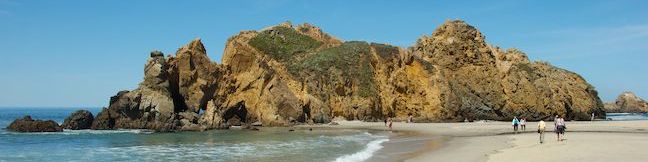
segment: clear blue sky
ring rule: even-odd
[[[594,1],[590,0],[574,1],[525,1],[521,0],[495,1],[399,1],[288,1],[284,0],[270,1],[145,1],[104,1],[0,0],[0,106],[34,106],[93,107],[106,106],[110,97],[120,90],[135,88],[142,79],[144,64],[151,50],[158,49],[168,54],[174,54],[176,49],[197,37],[202,38],[211,59],[220,62],[225,40],[241,30],[256,30],[288,20],[297,23],[309,22],[321,27],[324,31],[344,40],[360,40],[387,43],[404,47],[412,45],[419,36],[431,34],[434,29],[448,19],[462,19],[475,26],[485,35],[488,42],[505,48],[515,47],[525,51],[531,59],[548,61],[555,65],[578,73],[596,87],[604,101],[610,101],[623,91],[632,90],[642,97],[648,97],[648,27],[648,1]]]

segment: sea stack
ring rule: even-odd
[[[644,113],[648,112],[648,102],[638,96],[632,92],[628,91],[627,91],[625,92],[624,92],[619,95],[614,103],[605,103],[605,107],[606,111],[610,112],[625,113]]]

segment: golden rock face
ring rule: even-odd
[[[491,119],[502,120],[517,116],[533,119],[551,118],[555,115],[563,115],[575,119],[589,119],[589,113],[603,114],[602,105],[593,87],[575,73],[560,69],[543,62],[531,62],[523,52],[515,49],[503,50],[486,44],[484,36],[475,28],[462,21],[448,21],[434,31],[433,35],[420,38],[414,46],[407,49],[381,44],[358,42],[342,42],[324,33],[318,28],[308,24],[300,25],[296,28],[285,24],[252,34],[243,33],[230,39],[223,60],[243,60],[235,63],[224,61],[225,66],[235,69],[250,69],[246,72],[227,76],[241,82],[249,81],[266,83],[252,88],[262,92],[261,87],[280,88],[273,93],[267,94],[256,92],[260,97],[253,98],[243,97],[226,97],[235,100],[249,100],[253,103],[252,107],[260,107],[258,101],[265,95],[279,95],[260,102],[279,103],[288,108],[284,111],[270,104],[265,108],[255,108],[267,110],[253,115],[259,117],[268,115],[285,120],[295,120],[303,118],[324,122],[333,117],[341,116],[347,119],[370,120],[380,120],[388,116],[403,119],[410,115],[420,121],[445,121]],[[267,41],[277,42],[267,44],[254,42],[255,37],[262,37]],[[216,94],[222,96],[238,96],[239,94]],[[303,43],[315,40],[316,43]],[[270,82],[267,78],[275,78]]]
[[[606,111],[611,112],[632,113],[643,113],[648,112],[648,102],[638,96],[632,92],[627,91],[622,93],[621,93],[613,103],[605,103],[605,107]]]
[[[594,88],[578,75],[543,62],[531,62],[523,52],[515,49],[504,50],[487,44],[484,36],[475,28],[460,20],[445,22],[429,36],[420,37],[415,45],[406,49],[385,44],[350,41],[344,42],[325,33],[318,27],[308,24],[303,24],[296,27],[286,23],[259,31],[244,31],[228,39],[220,65],[210,61],[200,40],[195,40],[178,50],[175,56],[160,60],[158,54],[155,59],[163,70],[152,69],[151,75],[165,76],[149,82],[163,82],[169,84],[160,88],[147,88],[149,84],[141,84],[147,93],[136,91],[143,99],[148,94],[166,94],[173,99],[174,113],[180,114],[172,120],[183,120],[179,126],[186,130],[219,128],[234,123],[229,121],[233,118],[244,123],[260,122],[265,126],[284,126],[295,122],[308,123],[325,123],[336,117],[369,121],[380,121],[387,117],[393,117],[402,120],[411,115],[415,121],[431,122],[442,121],[485,120],[507,120],[513,116],[524,117],[533,120],[551,118],[555,115],[564,115],[570,119],[588,119],[591,112],[603,117],[603,106]],[[116,105],[114,111],[127,110]],[[146,102],[158,103],[154,98]]]

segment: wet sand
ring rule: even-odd
[[[428,151],[440,148],[441,146],[447,139],[440,136],[431,136],[414,132],[392,132],[396,135],[391,136],[389,141],[383,143],[384,148],[376,152],[371,158],[365,161],[378,162],[385,162],[402,161],[418,156],[418,155]]]

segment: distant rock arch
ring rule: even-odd
[[[247,115],[248,112],[246,107],[245,105],[245,101],[241,101],[231,107],[227,108],[223,114],[223,118],[225,123],[226,123],[230,120],[236,118],[242,123],[246,123]]]

